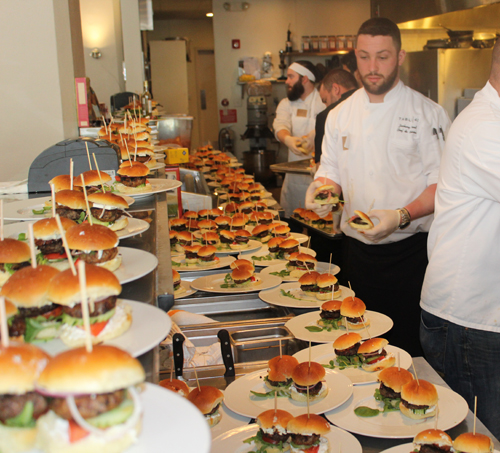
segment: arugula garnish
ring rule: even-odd
[[[401,400],[398,398],[393,399],[389,398],[385,398],[380,394],[380,390],[376,388],[374,395],[375,400],[383,402],[384,406],[383,409],[375,409],[368,407],[364,406],[360,406],[354,409],[355,414],[360,417],[371,417],[376,416],[381,413],[399,411],[399,404]]]
[[[249,391],[254,395],[260,398],[274,398],[275,394],[276,393],[277,393],[277,397],[289,397],[289,392],[284,390],[272,390],[266,393],[261,393],[253,391]]]
[[[295,296],[290,292],[292,291],[286,291],[282,289],[281,290],[281,295],[286,296],[284,297],[289,297],[293,299],[299,300],[303,300],[300,298]]]
[[[278,276],[280,277],[283,278],[290,276],[290,271],[289,271],[285,269],[279,272],[272,272],[269,274]]]
[[[270,261],[274,259],[269,255],[264,255],[266,256],[253,256],[250,258],[254,261]]]
[[[18,236],[18,240],[21,241],[26,241],[27,239],[26,234],[24,233],[20,233]]]

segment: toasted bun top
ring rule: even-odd
[[[210,386],[201,386],[196,388],[191,391],[188,396],[187,399],[195,405],[203,414],[207,414],[211,412],[214,408],[218,404],[223,401],[224,396],[222,392],[218,389],[214,387]]]
[[[50,303],[48,299],[48,292],[52,279],[60,272],[53,267],[46,265],[38,265],[37,268],[25,267],[17,271],[10,277],[2,288],[0,294],[4,296],[18,307],[24,308],[41,307]]]
[[[115,247],[118,245],[119,239],[116,233],[103,225],[90,225],[88,222],[69,228],[66,233],[67,242],[70,249],[85,251],[93,251],[110,249]]]
[[[308,220],[312,221],[316,221],[320,219],[320,217],[317,213],[313,211],[309,211],[304,215]]]
[[[435,444],[441,447],[446,446],[452,447],[453,443],[451,437],[445,432],[441,430],[437,429],[429,429],[422,431],[415,436],[413,442],[418,445]]]
[[[214,209],[209,210],[209,214],[212,216],[219,216],[223,214],[223,211],[221,209],[217,208],[212,208]]]
[[[436,404],[438,400],[438,395],[435,386],[427,381],[420,379],[417,381],[416,379],[409,382],[402,387],[401,392],[401,397],[409,403],[416,405],[426,405],[431,406]]]
[[[342,302],[338,300],[331,300],[322,304],[321,309],[325,311],[339,311],[341,306]]]
[[[86,171],[74,178],[74,185],[81,187],[83,186],[83,179],[85,183],[85,186],[96,185],[101,185],[101,179],[103,184],[112,180],[110,175],[102,171],[98,172],[97,170],[90,170]]]
[[[235,236],[238,237],[250,237],[252,236],[251,233],[246,230],[242,229],[238,229],[240,230],[235,231]]]
[[[320,416],[315,414],[303,414],[299,416],[294,418],[289,422],[287,426],[287,430],[289,433],[307,435],[317,434],[322,435],[327,434],[330,430],[330,425],[327,420]]]
[[[85,268],[86,278],[87,294],[90,301],[98,301],[110,296],[119,295],[121,291],[121,286],[117,277],[110,271],[102,267],[86,264]],[[76,276],[73,275],[71,269],[67,269],[54,277],[48,291],[48,298],[49,300],[62,305],[71,306],[80,302],[81,298],[78,271]]]
[[[249,201],[244,201],[246,202],[242,202],[239,206],[240,211],[241,210],[245,209],[254,208],[254,203]]]
[[[203,247],[200,245],[194,245],[192,246],[184,246],[184,249],[189,252],[192,253],[198,253],[198,251]]]
[[[33,224],[33,231],[35,239],[48,240],[58,239],[61,238],[56,218],[52,217],[39,220]],[[63,229],[63,231],[67,231],[70,227],[76,225],[76,222],[65,217],[60,217],[61,222]]]
[[[272,248],[280,245],[284,242],[285,242],[284,238],[278,237],[274,237],[270,239],[268,243],[268,247]]]
[[[299,281],[300,285],[312,285],[316,284],[317,278],[321,275],[317,272],[307,272],[300,277],[298,281]]]
[[[159,382],[160,386],[175,392],[178,393],[182,392],[186,396],[190,393],[188,385],[183,381],[178,379],[164,379]]]
[[[209,210],[205,209],[203,209],[198,211],[198,216],[203,217],[208,216],[209,212]]]
[[[274,228],[273,227],[273,232],[277,234],[284,234],[290,232],[290,228],[288,226],[280,224]]]
[[[317,287],[324,288],[333,285],[337,283],[337,279],[334,275],[326,273],[324,273],[318,276],[316,284],[319,286]]]
[[[180,231],[176,232],[176,235],[179,240],[189,241],[193,241],[194,239],[194,237],[192,233],[188,231]]]
[[[214,220],[217,225],[226,225],[230,223],[231,219],[230,217],[222,215],[220,215]]]
[[[343,300],[341,308],[341,315],[347,317],[353,318],[354,317],[359,317],[363,315],[366,310],[366,306],[362,300],[358,298],[354,297],[348,297]]]
[[[287,239],[280,244],[280,248],[283,249],[290,249],[295,247],[299,245],[299,242],[296,240],[292,238],[291,239]]]
[[[204,232],[201,236],[202,241],[208,241],[219,240],[219,236],[218,233],[210,231],[206,231],[208,232]]]
[[[18,313],[18,308],[12,303],[9,300],[5,299],[5,306],[6,318],[8,319]]]
[[[278,409],[275,411],[274,409],[270,409],[258,415],[256,421],[259,426],[264,429],[268,429],[276,427],[280,427],[286,430],[287,426],[291,419],[293,419],[293,415],[286,411]]]
[[[244,280],[248,279],[253,276],[254,273],[252,269],[246,266],[245,266],[233,269],[231,276],[232,276],[233,280]]]
[[[386,347],[389,343],[388,340],[381,338],[372,338],[362,343],[358,350],[358,353],[370,353],[375,352]]]
[[[316,362],[310,361],[312,362],[305,362],[301,363],[295,367],[292,373],[292,378],[295,383],[301,386],[308,386],[313,385],[317,383],[324,378],[325,374],[325,370],[323,366]]]
[[[273,381],[284,381],[291,378],[293,371],[299,363],[295,357],[287,355],[280,356],[275,357],[268,362],[268,369],[269,379]]]
[[[209,256],[215,253],[216,253],[217,249],[214,246],[210,245],[209,245],[201,247],[198,251],[198,256],[202,257],[205,256]]]
[[[61,205],[66,206],[72,209],[86,210],[86,205],[84,193],[79,191],[73,190],[74,191],[68,190],[61,190],[55,194],[55,199],[56,203]]]
[[[220,230],[219,232],[220,236],[223,236],[229,239],[234,239],[235,237],[235,233],[233,231],[225,230]]]
[[[255,269],[255,268],[254,264],[250,261],[245,259],[238,259],[232,262],[231,261],[230,268],[233,269],[238,268],[247,267],[253,270]]]
[[[316,263],[317,261],[318,260],[314,257],[308,254],[304,253],[298,253],[298,255],[294,258],[298,261],[300,261],[308,263]]]
[[[197,219],[198,217],[198,213],[195,211],[186,211],[183,215],[184,218],[189,219]]]
[[[214,229],[218,226],[217,225],[213,220],[205,219],[198,222],[198,225],[200,229]]]
[[[181,281],[181,278],[179,273],[174,269],[172,269],[172,273],[173,281],[174,284]]]
[[[51,357],[42,350],[31,344],[10,341],[9,347],[5,348],[0,345],[0,394],[13,394],[17,395],[33,391],[35,381]]]
[[[4,238],[4,240],[0,242],[0,263],[19,263],[29,261],[31,257],[30,249],[27,243],[11,238]]]
[[[271,220],[274,218],[272,213],[270,212],[265,211],[263,212],[257,212],[259,219],[266,220]],[[256,203],[256,207],[258,204],[260,203]],[[280,225],[279,223],[278,225]]]
[[[372,221],[368,215],[361,211],[355,209],[354,214],[358,216],[366,222],[373,227],[374,225]]]
[[[51,359],[39,377],[36,387],[47,392],[59,393],[80,394],[106,393],[136,385],[144,381],[145,373],[140,362],[125,351],[113,346],[103,345],[94,345],[92,352],[87,352],[85,347],[68,350],[59,354]]]
[[[246,223],[245,219],[241,217],[238,216],[237,218],[236,216],[232,218],[230,223],[233,228],[239,228],[243,227]]]
[[[255,226],[252,231],[252,235],[254,235],[254,236],[261,233],[265,231],[269,231],[269,225],[263,224],[258,224],[260,225]]]
[[[149,173],[149,169],[146,165],[137,163],[138,164],[136,164],[132,166],[126,166],[118,170],[117,173],[122,176],[133,177],[140,177],[147,176]]]
[[[394,367],[395,366],[384,369],[380,372],[378,376],[378,380],[386,386],[394,390],[395,392],[400,393],[403,386],[404,385],[413,380],[413,375],[408,371],[402,368]]]
[[[324,191],[328,190],[333,192],[334,191],[334,187],[335,186],[326,184],[319,187],[315,190],[314,195],[315,196],[321,192]]]
[[[187,219],[181,218],[175,218],[170,220],[170,225],[173,226],[178,226],[185,225],[188,223]]]
[[[49,185],[54,185],[54,189],[56,193],[62,190],[70,190],[71,188],[71,176],[69,175],[58,175],[53,178],[49,181]]]
[[[362,338],[358,333],[353,332],[349,332],[349,333],[344,334],[337,338],[333,343],[333,348],[335,349],[342,350],[347,349],[355,345],[355,344],[360,342]]]
[[[491,439],[487,436],[479,433],[474,434],[469,432],[470,433],[464,433],[458,436],[453,443],[453,448],[457,451],[471,453],[488,453],[493,452],[493,443]]]
[[[106,207],[110,206],[111,207],[116,207],[122,209],[127,209],[129,206],[126,200],[122,197],[114,194],[110,192],[104,193],[98,193],[88,194],[88,200],[95,204],[102,205]]]

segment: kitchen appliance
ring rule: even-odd
[[[177,145],[184,148],[190,149],[191,145],[192,130],[193,124],[193,118],[194,117],[182,114],[162,115],[158,120],[157,124],[158,132],[158,139],[161,144],[170,144]]]
[[[74,174],[78,175],[83,172],[89,170],[89,163],[87,155],[86,145],[88,144],[89,154],[95,154],[99,165],[99,169],[108,173],[113,177],[119,167],[119,148],[105,140],[86,137],[65,140],[58,143],[45,150],[35,158],[29,169],[28,182],[28,192],[50,192],[50,187],[48,182],[54,177],[58,175],[70,173],[70,160],[73,159],[74,165]],[[95,169],[92,156],[91,161],[94,169]]]

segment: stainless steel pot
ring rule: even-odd
[[[475,33],[473,37],[472,46],[472,47],[480,49],[489,48],[493,47],[496,41],[497,37],[497,35],[493,33]]]

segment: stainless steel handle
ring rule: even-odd
[[[200,98],[201,108],[202,110],[206,110],[207,109],[206,102],[206,94],[205,90],[200,90]]]

